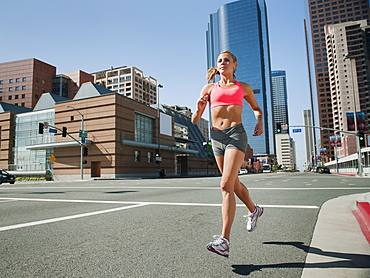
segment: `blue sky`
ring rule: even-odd
[[[216,12],[220,6],[233,1],[209,0],[188,0],[184,1],[164,0],[108,0],[104,1],[92,0],[66,0],[62,1],[48,0],[14,0],[2,1],[0,22],[3,27],[2,35],[3,39],[0,49],[0,63],[30,58],[36,58],[57,67],[57,73],[65,73],[77,70],[82,70],[90,73],[113,67],[126,66],[135,66],[157,79],[164,87],[161,91],[160,102],[169,105],[189,106],[194,112],[195,102],[201,89],[206,83],[206,48],[205,35],[210,14]],[[303,21],[305,17],[305,0],[265,0],[267,4],[272,70],[287,70],[287,77],[289,116],[291,125],[303,125],[302,110],[310,108],[308,80]],[[305,158],[303,133],[290,133],[296,142],[297,166],[302,170]]]

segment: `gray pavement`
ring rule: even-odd
[[[325,202],[320,211],[305,264],[301,278],[318,278],[323,277],[327,278],[334,277],[339,278],[343,277],[370,278],[370,246],[362,232],[358,222],[353,213],[356,208],[356,201],[360,201],[367,200],[370,193],[365,194],[357,194],[340,197]]]

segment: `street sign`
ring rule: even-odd
[[[156,161],[161,162],[162,161],[162,157],[156,157]]]
[[[56,160],[56,157],[53,155],[52,154],[49,158],[49,159],[53,164]]]
[[[84,130],[79,130],[79,137],[82,138],[87,138],[87,136],[88,132]]]
[[[297,133],[302,132],[302,129],[293,129],[293,133]]]
[[[57,133],[57,130],[52,128],[50,128],[49,131],[49,133]]]
[[[84,144],[86,143],[86,138],[81,138],[81,143]]]
[[[44,122],[43,124],[45,129],[46,129],[50,126],[48,126],[48,122]]]

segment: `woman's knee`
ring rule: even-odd
[[[221,180],[220,186],[222,191],[232,193],[230,192],[234,192],[234,186],[235,186],[234,182],[233,182],[229,180]]]

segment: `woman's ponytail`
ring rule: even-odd
[[[217,74],[219,74],[219,73],[216,67],[213,67],[209,69],[207,73],[207,79],[210,83],[212,81]]]

